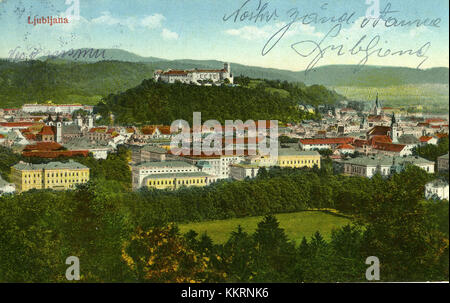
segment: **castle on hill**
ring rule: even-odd
[[[219,85],[226,83],[233,84],[233,76],[231,72],[231,68],[229,63],[225,63],[223,69],[213,70],[203,70],[199,69],[187,70],[174,70],[170,69],[165,71],[159,70],[154,71],[154,77],[155,81],[162,81],[166,83],[174,83],[178,81],[182,83],[189,84],[202,85],[210,85],[214,84]]]

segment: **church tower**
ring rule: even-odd
[[[368,120],[366,116],[367,115],[364,115],[361,122],[360,127],[360,129],[368,129],[369,127]]]
[[[62,141],[62,118],[58,115],[56,119],[56,141],[57,143],[61,143]]]
[[[373,114],[377,116],[381,115],[382,113],[382,107],[380,101],[379,102],[378,91],[376,95],[375,105],[373,110]]]
[[[88,115],[87,120],[88,123],[87,124],[88,129],[90,129],[94,127],[93,123],[94,125],[93,120],[94,120],[92,115],[90,115],[92,114]]]
[[[398,124],[395,117],[395,114],[392,115],[391,126],[391,138],[393,143],[398,143]]]

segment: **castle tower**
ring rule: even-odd
[[[232,74],[231,71],[231,67],[230,63],[224,63],[224,71],[225,71],[222,75],[223,80],[228,79],[232,85],[234,83],[234,79]]]

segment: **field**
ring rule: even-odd
[[[367,87],[347,86],[329,87],[330,89],[334,89],[337,93],[341,94],[352,100],[366,101],[373,102],[378,91],[380,99],[383,103],[383,106],[398,107],[411,107],[419,105],[422,105],[426,112],[448,112],[449,92],[449,88],[448,84],[419,84],[411,85],[403,85],[383,87]]]
[[[350,220],[342,217],[327,213],[318,211],[305,211],[301,212],[275,215],[280,223],[280,227],[284,229],[289,239],[295,241],[298,245],[303,237],[310,238],[318,230],[326,240],[330,239],[332,229],[340,227],[350,223]],[[199,234],[207,233],[215,243],[223,243],[227,241],[231,233],[236,230],[238,225],[241,225],[245,232],[252,233],[256,230],[258,224],[264,217],[248,217],[246,218],[241,218],[184,224],[179,226],[181,233],[185,233],[190,230],[194,230]]]

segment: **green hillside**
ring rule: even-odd
[[[65,104],[75,102],[87,104],[96,104],[102,98],[112,93],[117,93],[138,85],[145,79],[152,78],[153,68],[146,63],[137,63],[113,61],[106,61],[94,63],[66,62],[59,60],[53,60],[44,62],[38,61],[19,62],[15,63],[4,60],[0,62],[0,107],[17,107],[27,103],[40,103],[51,100],[55,103]]]
[[[168,124],[177,119],[182,119],[192,122],[192,112],[201,112],[203,121],[214,119],[222,123],[226,120],[268,120],[272,119],[284,122],[298,121],[313,118],[315,115],[307,114],[299,110],[297,106],[300,100],[305,100],[311,104],[335,103],[343,97],[320,86],[307,87],[303,85],[277,81],[265,81],[254,88],[239,86],[235,87],[221,86],[198,86],[178,83],[170,84],[155,81],[152,79],[144,81],[138,86],[123,93],[110,95],[96,107],[103,117],[108,117],[111,112],[115,117],[115,122],[126,124],[135,123]]]

